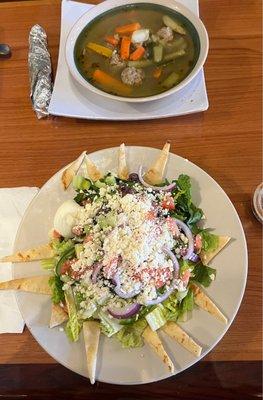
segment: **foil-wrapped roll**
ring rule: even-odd
[[[29,34],[29,51],[28,58],[30,82],[31,90],[30,95],[34,109],[38,118],[42,118],[48,116],[48,107],[50,102],[52,91],[52,69],[50,56],[47,45],[47,35],[44,29],[39,25],[33,25]]]

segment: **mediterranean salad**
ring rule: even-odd
[[[101,334],[117,339],[123,348],[136,348],[148,344],[173,374],[174,366],[158,334],[161,330],[198,358],[203,350],[181,327],[181,323],[187,320],[195,305],[227,324],[227,319],[204,291],[216,278],[216,270],[207,264],[223,249],[230,240],[229,236],[218,236],[203,226],[204,212],[193,202],[190,177],[182,173],[170,180],[165,179],[165,169],[169,156],[170,144],[166,143],[158,157],[148,169],[139,165],[135,171],[129,171],[126,158],[126,149],[124,143],[120,146],[118,154],[118,173],[110,171],[103,175],[85,152],[62,173],[61,180],[65,191],[72,185],[74,189],[74,195],[59,206],[55,214],[50,242],[3,258],[1,262],[27,262],[39,260],[46,271],[43,275],[22,278],[0,283],[0,290],[12,289],[48,295],[52,300],[50,328],[62,325],[59,329],[65,331],[70,341],[77,342],[83,330],[88,373],[91,383],[95,383],[98,348]]]
[[[143,345],[142,333],[148,324],[153,331],[157,330],[169,321],[186,320],[188,311],[193,309],[194,301],[191,283],[196,282],[206,287],[215,279],[216,270],[203,264],[199,255],[202,250],[212,250],[218,247],[218,237],[206,229],[200,229],[199,223],[203,217],[203,211],[192,203],[191,184],[190,177],[182,174],[170,182],[166,180],[159,186],[153,186],[145,181],[142,167],[138,166],[138,171],[132,173],[124,180],[109,172],[100,179],[96,181],[77,175],[73,178],[73,185],[76,192],[75,198],[67,201],[60,206],[55,215],[52,245],[56,253],[55,257],[42,262],[43,266],[53,271],[53,276],[50,280],[53,292],[52,301],[68,307],[69,317],[66,327],[66,332],[69,338],[74,341],[78,340],[83,320],[99,320],[101,332],[110,337],[114,336],[125,347],[131,348]]]

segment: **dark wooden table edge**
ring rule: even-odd
[[[140,385],[129,385],[125,386],[108,384],[97,382],[92,387],[88,380],[57,364],[12,364],[0,365],[0,399],[54,399],[59,400],[68,398],[82,400],[95,400],[107,397],[107,399],[130,400],[166,399],[164,400],[181,399],[201,400],[206,399],[238,399],[242,400],[260,398],[262,391],[262,362],[258,361],[223,361],[219,362],[202,362],[171,378],[155,383]],[[12,379],[12,388],[10,388],[10,379]]]

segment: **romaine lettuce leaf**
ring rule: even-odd
[[[191,205],[189,207],[189,217],[187,221],[187,225],[191,228],[195,225],[201,220],[203,216],[203,212],[200,208],[196,207],[192,202]]]
[[[145,317],[149,325],[153,331],[157,330],[161,327],[166,323],[166,320],[164,312],[164,306],[161,304],[159,304],[155,309],[146,315],[146,317]]]
[[[65,291],[65,298],[67,306],[68,311],[69,319],[66,326],[66,332],[70,340],[75,342],[78,340],[81,328],[81,325],[78,319],[77,310],[74,297],[73,291],[71,288]]]
[[[126,325],[118,332],[116,336],[117,338],[121,343],[123,348],[132,348],[139,347],[143,346],[144,342],[143,344],[142,334],[144,330],[147,326],[147,323],[145,319],[141,319],[136,322],[130,325]]]
[[[60,256],[67,251],[73,247],[74,247],[74,244],[71,239],[67,240],[63,240],[61,241],[57,239],[53,239],[51,243],[52,245],[52,247],[56,254]]]
[[[194,298],[193,291],[189,288],[187,294],[179,304],[178,307],[178,317],[182,317],[181,318],[189,311],[192,311],[194,307]]]
[[[178,317],[178,306],[177,291],[176,291],[172,293],[167,300],[165,300],[162,304],[164,307],[163,314],[167,321],[176,321]]]
[[[102,333],[104,333],[106,336],[111,337],[122,329],[122,327],[117,320],[111,317],[106,313],[102,311],[99,311],[98,316],[100,320],[100,325]]]
[[[46,270],[54,270],[57,263],[57,258],[55,257],[51,258],[41,260],[41,267]]]
[[[216,274],[216,270],[213,268],[206,266],[201,262],[199,262],[199,263],[195,265],[195,267],[193,271],[193,277],[190,279],[198,282],[205,287],[208,287],[215,278]]]
[[[199,234],[202,239],[202,250],[206,252],[209,251],[213,251],[217,249],[219,244],[219,236],[211,233],[206,229],[199,232]]]
[[[63,284],[64,283],[60,280],[59,276],[55,275],[55,276],[50,277],[49,281],[49,285],[52,291],[51,299],[54,304],[58,304],[61,302],[65,300],[64,292],[62,288]]]
[[[179,187],[180,191],[180,193],[179,191],[180,196],[178,196],[178,201],[181,196],[183,198],[179,200],[182,201],[188,205],[189,207],[192,201],[191,196],[191,184],[190,177],[187,175],[181,174],[178,178],[176,182],[177,183],[177,187]]]

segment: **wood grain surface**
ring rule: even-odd
[[[259,362],[249,361],[245,362],[220,362],[214,363],[204,362],[189,369],[174,377],[155,383],[144,385],[120,386],[97,382],[92,387],[85,378],[73,373],[60,365],[52,365],[44,364],[23,366],[25,365],[0,365],[0,372],[1,392],[6,394],[6,399],[22,399],[20,398],[43,400],[64,400],[69,398],[73,400],[98,400],[102,399],[117,400],[160,400],[164,398],[168,400],[244,400],[260,398],[261,394],[261,389],[260,385],[262,370]],[[10,376],[13,376],[13,385],[10,385]]]
[[[60,23],[60,0],[36,0],[16,2],[0,2],[0,42],[10,44],[13,54],[11,60],[0,60],[0,187],[23,186],[41,186],[53,173],[72,160],[85,149],[90,152],[107,147],[117,146],[124,141],[128,145],[139,145],[159,147],[169,138],[172,143],[172,151],[194,162],[215,178],[232,200],[241,218],[247,238],[249,251],[249,272],[246,293],[238,315],[228,332],[216,348],[206,357],[206,361],[235,360],[261,360],[261,225],[254,219],[250,206],[252,193],[261,180],[261,0],[200,0],[200,14],[208,30],[210,38],[210,50],[205,70],[210,107],[207,112],[189,116],[144,122],[99,122],[60,118],[51,118],[39,121],[34,115],[29,98],[27,55],[29,29],[37,22],[47,30],[54,71],[57,63]],[[0,363],[54,363],[26,330],[22,335],[0,335]]]

